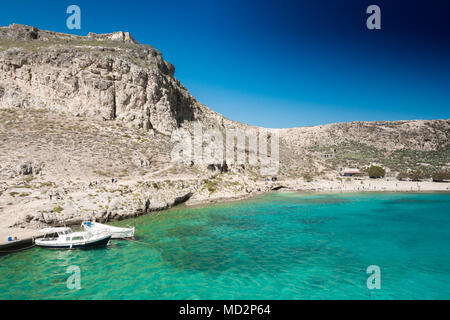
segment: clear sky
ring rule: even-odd
[[[36,26],[41,29],[84,35],[89,32],[104,33],[121,30],[130,32],[139,42],[151,45],[162,52],[165,59],[176,66],[175,75],[199,101],[229,118],[246,123],[268,127],[289,127],[361,120],[435,119],[450,117],[450,1],[372,0],[259,1],[233,0],[189,0],[177,1],[157,0],[123,1],[39,0],[0,0],[0,26],[18,23]],[[381,30],[367,30],[366,25],[366,7],[375,3],[381,7]],[[66,26],[66,7],[75,3],[81,7],[81,30],[68,30]]]

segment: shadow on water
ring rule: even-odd
[[[328,253],[332,260],[344,260],[350,257],[350,253],[341,250],[338,255],[332,253],[337,249],[330,245],[327,232],[312,228],[314,226],[324,224],[337,218],[331,216],[319,217],[304,215],[310,208],[318,205],[331,206],[349,203],[353,200],[333,196],[327,197],[323,196],[291,197],[271,195],[272,204],[268,205],[267,201],[252,200],[232,205],[225,204],[197,209],[184,208],[178,212],[174,210],[168,212],[166,217],[156,217],[154,221],[164,225],[163,231],[152,235],[149,245],[160,253],[162,260],[178,271],[201,272],[215,275],[234,271],[250,274],[264,273],[270,275],[277,274]],[[183,217],[183,223],[173,223],[177,215]],[[323,237],[324,241],[310,240],[318,236]],[[305,234],[299,237],[300,232]]]
[[[260,219],[256,219],[251,215],[253,214],[247,212],[246,215],[240,216],[230,216],[222,214],[212,214],[207,217],[207,225],[212,228],[229,228],[239,230],[260,230],[264,228],[268,223]],[[262,213],[253,213],[254,216],[260,216]]]
[[[216,274],[227,273],[231,270],[238,271],[242,273],[253,274],[263,273],[271,275],[279,274],[293,266],[297,266],[307,261],[313,261],[315,256],[330,255],[335,254],[334,249],[325,244],[315,243],[317,244],[310,243],[299,246],[297,245],[283,246],[274,250],[275,243],[271,246],[267,246],[267,242],[263,239],[248,241],[239,237],[223,239],[213,236],[196,243],[189,240],[180,240],[178,244],[178,249],[174,251],[170,244],[164,243],[159,243],[154,247],[160,252],[163,259],[173,267],[185,271],[212,273]],[[336,256],[332,259],[341,259],[345,261],[345,252],[342,252],[340,257]]]
[[[335,248],[330,246],[327,239],[321,242],[304,239],[301,243],[298,238],[300,230],[311,237],[321,234],[326,237],[326,233],[317,230],[299,229],[296,225],[302,224],[306,226],[323,223],[332,219],[327,217],[320,218],[290,219],[295,225],[275,226],[269,221],[264,221],[251,216],[229,216],[222,214],[211,214],[206,217],[206,223],[201,225],[179,225],[168,228],[164,233],[165,239],[172,239],[168,241],[156,241],[152,243],[152,247],[159,252],[163,260],[179,271],[200,272],[217,275],[222,273],[237,272],[249,274],[262,274],[273,275],[282,273],[294,266],[299,266],[320,256],[327,255],[340,264],[351,255],[343,250],[338,254],[333,255]],[[223,234],[216,230],[228,230]],[[333,263],[332,260],[325,263]]]
[[[428,204],[433,203],[437,204],[444,203],[448,202],[448,201],[441,199],[410,199],[404,198],[406,199],[399,199],[391,200],[386,202],[387,205],[391,204],[393,205],[397,204],[401,205],[406,204]]]
[[[308,204],[312,204],[316,205],[321,204],[327,205],[329,204],[333,204],[348,203],[353,201],[350,199],[327,198],[314,198],[310,199],[306,198],[301,198],[295,203],[303,204],[301,203]]]
[[[295,221],[302,225],[308,226],[309,225],[314,225],[323,224],[337,219],[333,217],[299,217],[301,218],[296,218]]]

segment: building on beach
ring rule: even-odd
[[[344,176],[348,177],[355,176],[361,176],[364,174],[359,169],[355,168],[347,168],[341,167],[340,169],[339,167],[339,172],[340,176]]]

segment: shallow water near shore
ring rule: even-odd
[[[180,207],[113,224],[121,226],[136,225],[136,241],[111,241],[109,247],[85,251],[79,250],[56,251],[37,247],[19,253],[0,256],[0,299],[450,299],[450,193],[403,194],[397,193],[371,193],[323,194],[275,193],[248,200],[196,207]],[[368,276],[366,270],[372,264],[381,268],[381,290],[368,290],[366,283]],[[66,283],[68,277],[67,268],[73,264],[81,268],[81,290],[68,290]]]

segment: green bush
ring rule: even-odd
[[[413,181],[420,181],[426,178],[425,174],[420,170],[415,170],[409,174],[409,178]]]
[[[440,172],[433,173],[432,176],[433,181],[437,182],[441,182],[445,181],[450,180],[450,172],[446,171],[438,171]]]
[[[409,175],[407,173],[403,172],[402,172],[397,175],[397,179],[401,181],[404,181],[409,179]]]
[[[209,181],[206,185],[207,188],[210,193],[214,193],[217,189],[217,185],[218,185],[216,181]]]
[[[54,208],[53,207],[53,212],[58,213],[62,212],[64,209],[62,207],[58,206]]]
[[[368,168],[367,172],[370,178],[381,178],[385,177],[386,172],[385,171],[382,167],[376,166],[370,166],[372,167]]]

